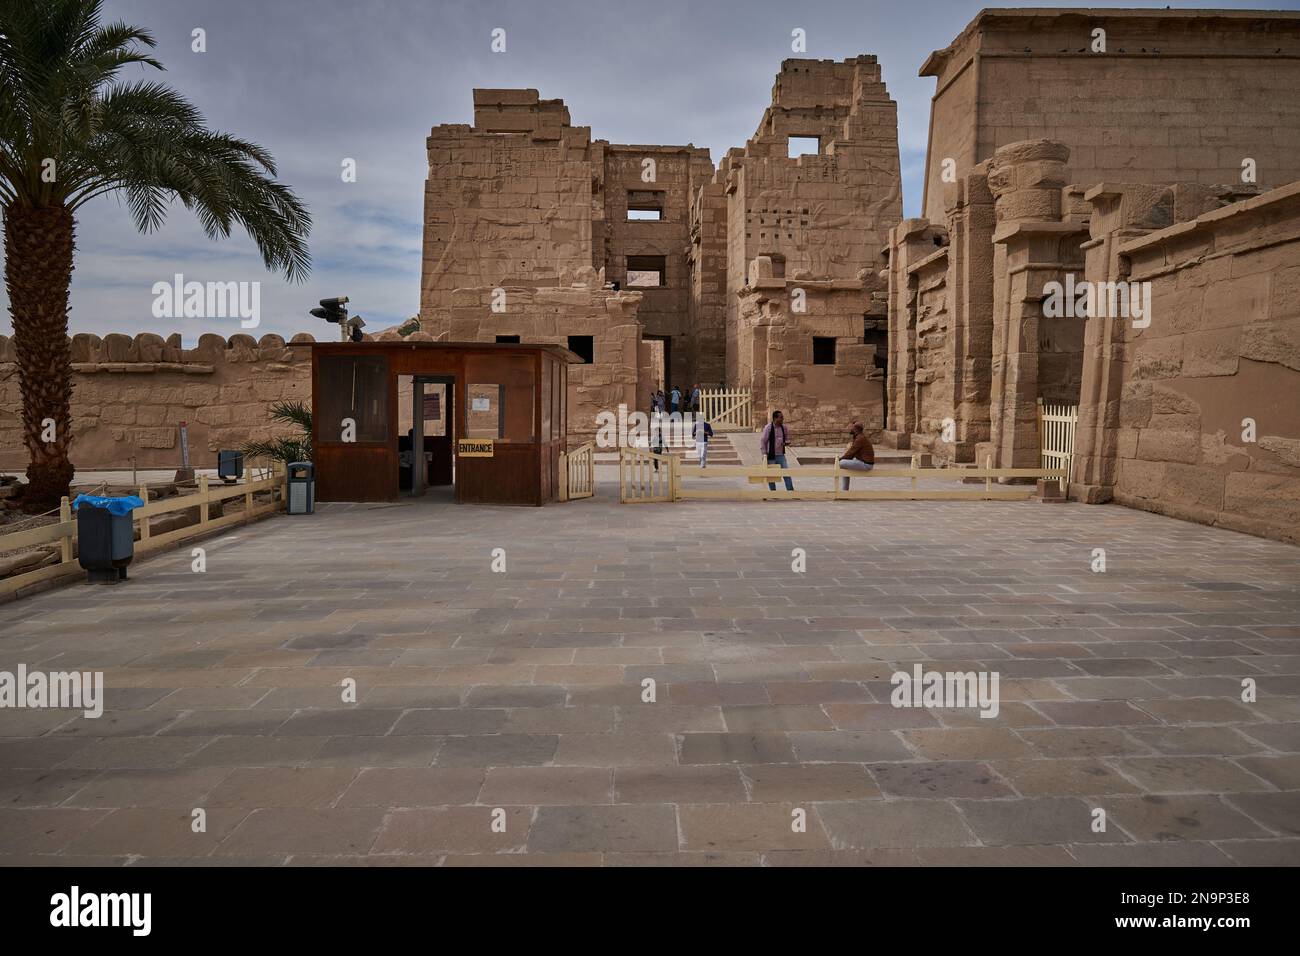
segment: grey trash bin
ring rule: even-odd
[[[77,526],[78,558],[80,566],[85,570],[87,583],[114,584],[127,579],[127,567],[131,564],[134,554],[134,531],[131,509],[116,513],[104,506],[113,499],[106,498],[92,499],[100,503],[94,505],[80,495],[75,513]]]
[[[232,450],[220,450],[218,454],[218,476],[225,484],[233,483],[243,476],[243,452]]]
[[[288,484],[287,514],[311,514],[314,509],[314,465],[310,462],[294,462],[287,465]]]

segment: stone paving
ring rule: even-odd
[[[1118,507],[979,502],[792,502],[618,506],[606,484],[596,499],[538,509],[417,504],[324,506],[315,517],[279,517],[206,542],[206,572],[193,573],[188,549],[141,562],[123,587],[69,587],[0,607],[0,669],[103,670],[108,687],[103,718],[66,710],[0,709],[0,861],[10,864],[956,864],[1300,864],[1300,549]],[[891,707],[891,673],[921,662],[927,670],[997,672],[1001,711]],[[493,549],[505,549],[505,573],[492,572]],[[791,571],[794,548],[806,552],[806,572]],[[1105,548],[1105,573],[1093,572],[1094,548]],[[1243,702],[1243,679],[1253,680],[1258,699]],[[341,700],[347,681],[356,681],[356,704]],[[643,702],[645,680],[653,678],[656,702]]]

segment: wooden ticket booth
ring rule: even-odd
[[[558,497],[560,454],[565,450],[568,365],[582,360],[563,347],[519,344],[381,341],[356,343],[312,343],[312,395],[316,498],[320,501],[395,501],[408,495],[420,496],[431,486],[453,484],[455,502],[541,505]]]

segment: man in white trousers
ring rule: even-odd
[[[707,460],[708,443],[713,434],[713,430],[710,424],[701,416],[696,418],[693,430],[693,436],[698,454],[699,466],[705,469]]]

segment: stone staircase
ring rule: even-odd
[[[707,461],[707,465],[742,465],[743,463],[739,453],[732,443],[728,433],[716,431],[710,441]],[[683,464],[698,465],[698,452],[694,449],[677,447],[669,449],[669,453],[673,455]]]

